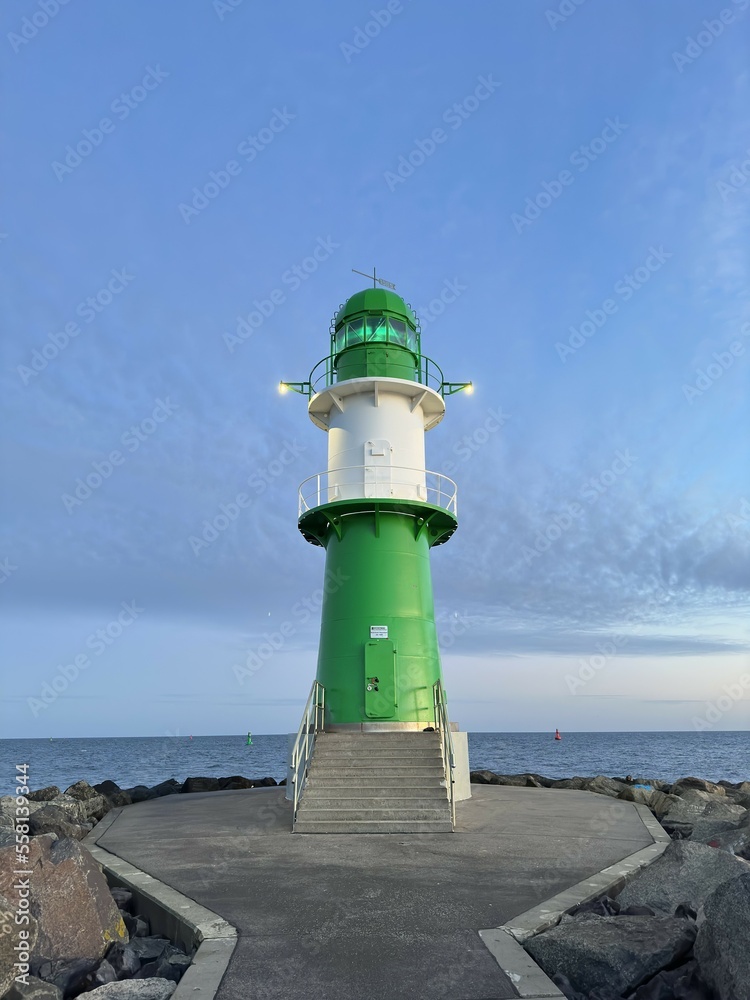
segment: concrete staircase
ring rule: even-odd
[[[301,799],[294,827],[294,833],[443,833],[453,831],[439,734],[418,732],[355,733],[318,733],[306,784]]]

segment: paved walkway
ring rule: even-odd
[[[472,800],[457,805],[457,830],[454,834],[384,835],[292,835],[290,805],[279,788],[169,796],[126,807],[98,840],[99,845],[221,915],[238,928],[239,940],[216,1000],[492,1000],[516,997],[516,992],[476,933],[479,929],[495,927],[653,842],[633,805],[586,792],[474,785]]]

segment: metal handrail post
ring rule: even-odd
[[[319,707],[324,706],[324,687],[315,679],[311,688],[305,707],[292,751],[291,759],[292,781],[294,786],[293,797],[293,824],[296,819],[300,798],[304,786],[308,768],[314,745],[316,733],[324,728],[324,710],[319,712]]]
[[[433,686],[434,704],[436,727],[441,733],[441,740],[448,795],[450,806],[452,827],[455,827],[455,806],[454,783],[455,757],[445,694],[440,679]]]

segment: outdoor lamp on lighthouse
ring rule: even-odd
[[[412,308],[392,290],[374,287],[355,293],[340,307],[330,326],[330,352],[312,371],[307,382],[280,382],[281,391],[293,390],[307,396],[309,418],[328,435],[328,469],[303,481],[299,493],[299,529],[307,541],[326,550],[326,563],[317,680],[325,695],[321,725],[327,732],[421,730],[436,725],[436,698],[444,698],[429,558],[430,548],[447,542],[457,528],[457,490],[453,480],[425,468],[425,433],[443,420],[446,396],[472,386],[469,382],[446,382],[439,367],[422,353],[419,322]]]

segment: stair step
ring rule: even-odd
[[[350,770],[342,769],[340,773],[333,774],[323,771],[309,774],[306,787],[345,788],[358,788],[411,791],[419,789],[445,788],[445,779],[442,770],[439,775],[431,777],[408,775],[400,775],[392,776],[388,774],[363,775],[359,773],[354,777]]]
[[[308,796],[317,798],[321,797],[328,798],[332,797],[343,798],[387,798],[396,800],[412,801],[423,798],[438,799],[447,797],[447,790],[445,785],[418,786],[410,788],[397,788],[379,785],[363,787],[351,783],[347,785],[334,786],[308,781],[305,790]]]
[[[411,821],[424,820],[437,820],[445,818],[449,813],[449,806],[446,798],[445,803],[416,808],[409,804],[401,807],[390,804],[378,808],[369,803],[362,806],[328,808],[313,802],[301,804],[298,813],[298,818],[328,820],[340,819],[345,820],[380,820],[403,819]]]
[[[415,810],[436,808],[440,809],[448,803],[448,799],[444,789],[442,796],[398,798],[386,795],[381,796],[343,795],[336,794],[330,795],[313,794],[313,790],[308,789],[304,798],[304,810],[306,813],[308,808],[335,809],[343,812],[352,809],[392,809]]]
[[[442,762],[442,756],[438,749],[392,750],[377,748],[371,750],[353,749],[348,751],[337,748],[321,748],[313,755],[315,759],[320,761],[353,760],[364,761],[368,760],[383,761],[399,761],[419,763],[424,762]]]
[[[440,745],[440,740],[426,737],[432,735],[423,736],[419,735],[415,738],[406,735],[394,736],[383,734],[375,734],[352,736],[342,736],[326,734],[318,734],[316,738],[316,745],[324,746],[374,746],[378,745],[396,747],[432,747]]]
[[[298,819],[294,828],[294,833],[323,834],[412,834],[416,833],[437,834],[452,833],[450,818],[439,821],[384,821],[380,822],[368,821],[331,821],[316,820],[308,822]]]
[[[327,760],[322,757],[313,757],[310,770],[328,771],[343,770],[366,773],[368,771],[386,771],[390,774],[403,774],[407,773],[422,774],[443,773],[444,769],[442,760],[389,760],[381,762],[375,760],[358,757],[348,757],[344,759]]]
[[[340,731],[319,731],[317,737],[323,740],[384,740],[389,739],[412,740],[433,740],[441,737],[438,731],[427,732],[420,730],[399,730],[389,729],[380,731],[362,731],[358,730]]]
[[[388,769],[388,774],[384,776],[382,768],[374,767],[336,767],[326,771],[321,768],[310,769],[310,778],[326,777],[335,778],[343,778],[348,782],[360,781],[366,778],[375,778],[382,782],[384,777],[403,778],[418,778],[426,784],[445,779],[442,767],[422,768],[417,774],[409,767],[393,767]]]

